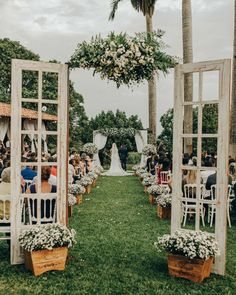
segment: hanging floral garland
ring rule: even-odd
[[[169,68],[173,67],[177,63],[177,59],[163,52],[165,46],[161,39],[164,33],[160,30],[152,33],[139,33],[132,37],[129,36],[125,33],[121,33],[117,35],[110,33],[105,39],[100,36],[93,37],[90,42],[85,42],[79,43],[75,52],[71,58],[69,64],[70,68],[75,68],[94,69],[94,74],[99,73],[102,79],[106,79],[114,81],[118,87],[121,85],[131,85],[143,82],[145,80],[150,80],[154,72],[160,71],[167,74]]]
[[[103,128],[105,129],[100,129],[96,131],[96,132],[100,133],[105,136],[119,137],[123,138],[128,137],[134,137],[136,133],[140,133],[138,132],[140,131],[133,128]]]

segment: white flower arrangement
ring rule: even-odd
[[[93,180],[89,177],[87,176],[82,177],[79,181],[78,179],[77,183],[78,184],[85,187],[89,185],[90,184],[92,184]]]
[[[92,143],[86,143],[83,147],[83,149],[82,150],[86,153],[92,155],[97,153],[98,152],[98,148],[96,144]]]
[[[70,229],[65,226],[58,224],[47,224],[45,225],[41,225],[35,226],[29,229],[25,230],[20,234],[19,239],[20,246],[27,251],[48,250],[52,250],[53,248],[64,247],[72,247],[76,243],[75,236],[76,233],[74,229]]]
[[[153,73],[159,70],[164,73],[168,73],[169,68],[173,67],[176,63],[176,58],[166,54],[163,50],[165,46],[161,39],[164,33],[165,32],[159,30],[159,31],[151,33],[138,33],[133,38],[124,33],[117,34],[111,33],[105,39],[100,36],[93,37],[89,43],[85,41],[79,44],[69,63],[71,68],[80,67],[80,68],[89,69],[94,68],[94,73],[99,73],[102,79],[107,79],[115,82],[118,88],[122,83],[129,86],[133,84],[142,82],[151,78]]]
[[[159,251],[163,250],[169,253],[171,253],[185,256],[191,259],[196,258],[204,259],[205,260],[211,257],[214,257],[220,253],[218,245],[214,237],[211,235],[201,231],[196,232],[194,231],[185,232],[181,231],[177,231],[172,235],[166,234],[158,238],[158,241],[154,243],[155,247]]]
[[[92,171],[98,175],[101,175],[102,172],[104,172],[104,170],[102,166],[100,165],[95,165],[94,164],[93,169]]]
[[[141,168],[140,164],[135,164],[137,165],[132,166],[132,171],[137,172],[137,170]]]
[[[142,154],[148,156],[150,154],[155,155],[157,152],[156,146],[152,144],[149,144],[145,145],[142,151]]]
[[[171,206],[171,202],[172,198],[171,194],[165,193],[163,193],[156,198],[156,203],[161,206],[164,207],[169,207]]]
[[[125,138],[130,137],[134,137],[136,133],[140,133],[138,132],[140,131],[135,129],[131,127],[129,128],[111,128],[99,129],[98,132],[105,136],[121,137]]]
[[[72,194],[68,194],[68,205],[70,206],[74,206],[77,202],[77,201],[76,197]]]
[[[136,170],[136,174],[140,177],[142,174],[147,173],[147,170],[143,168],[139,168]]]
[[[74,195],[75,196],[80,195],[85,193],[85,189],[84,186],[81,185],[77,183],[73,184],[70,184],[68,188],[69,193]]]
[[[143,186],[150,186],[155,184],[156,183],[156,179],[154,175],[149,175],[151,176],[144,177],[142,182]]]
[[[98,175],[93,171],[91,171],[87,173],[87,176],[91,178],[93,180],[97,179],[98,177]]]
[[[162,186],[155,184],[157,185],[151,185],[147,190],[147,191],[150,195],[157,196],[162,194],[163,193],[163,189]]]

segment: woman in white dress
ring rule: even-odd
[[[126,176],[130,174],[128,173],[127,173],[122,169],[121,164],[117,147],[115,143],[113,143],[112,146],[111,160],[111,164],[110,167],[108,171],[104,173],[104,175],[109,176]]]

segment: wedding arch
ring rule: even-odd
[[[93,143],[97,145],[98,149],[98,151],[94,156],[94,163],[101,165],[100,160],[98,154],[99,150],[103,149],[106,145],[108,136],[114,136],[125,137],[129,137],[134,136],[136,145],[138,153],[142,153],[143,146],[144,147],[147,143],[147,130],[137,130],[133,128],[119,128],[121,129],[115,128],[106,128],[108,129],[97,130],[93,131]],[[140,164],[143,164],[145,160],[143,153],[142,155]]]

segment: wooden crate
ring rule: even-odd
[[[162,207],[161,205],[157,205],[157,216],[161,219],[171,219],[171,208],[170,206],[166,207]]]
[[[211,272],[213,262],[213,258],[210,258],[206,260],[200,259],[191,259],[182,255],[168,254],[168,264],[169,274],[172,276],[184,278],[198,283],[202,282],[205,278],[209,277]]]
[[[68,217],[72,217],[73,211],[73,206],[68,206]]]
[[[92,185],[92,187],[96,187],[96,179],[94,179]]]
[[[149,197],[149,203],[153,205],[154,205],[156,201],[156,197],[150,194]]]
[[[86,186],[86,194],[90,194],[91,192],[91,184],[90,184]]]
[[[81,204],[83,201],[83,196],[82,195],[78,195],[76,196],[77,202],[77,204]]]
[[[52,270],[64,270],[65,268],[66,260],[68,253],[68,248],[66,247],[59,247],[61,248],[56,248],[52,250],[42,250],[29,252],[27,251],[24,252],[25,262],[25,267],[30,270],[32,271],[35,276],[38,276],[45,272]]]

